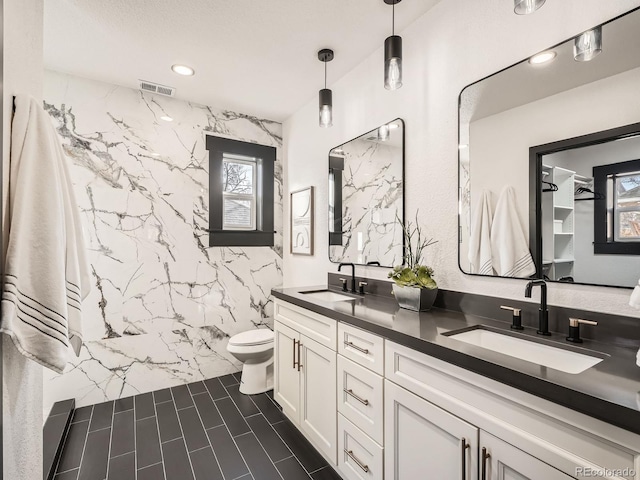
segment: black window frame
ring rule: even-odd
[[[206,146],[209,156],[209,246],[237,246],[242,247],[257,246],[274,247],[274,187],[276,152],[275,147],[210,135],[206,135]],[[257,188],[259,193],[256,203],[256,230],[223,230],[223,183],[222,178],[224,154],[229,154],[257,158],[259,171]]]
[[[635,255],[640,255],[640,241],[615,241],[615,233],[612,241],[608,239],[608,213],[607,209],[608,199],[608,195],[603,195],[603,198],[594,199],[594,254]],[[595,192],[607,192],[607,183],[609,175],[621,175],[640,171],[640,159],[636,159],[607,165],[593,167],[594,187]],[[615,218],[610,218],[613,223],[613,228],[617,228]]]

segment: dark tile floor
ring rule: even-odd
[[[325,460],[285,417],[273,399],[272,392],[251,396],[242,395],[239,391],[239,373],[77,409],[74,414],[57,469],[55,480],[307,480],[341,480]]]

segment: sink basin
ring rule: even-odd
[[[536,364],[572,374],[578,374],[601,362],[607,355],[582,349],[585,353],[580,353],[573,350],[557,347],[544,343],[494,331],[483,326],[479,326],[471,329],[449,332],[445,335],[453,339]]]
[[[299,292],[313,299],[328,302],[334,302],[355,300],[354,298],[349,296],[340,294],[326,289],[322,290],[316,290]]]

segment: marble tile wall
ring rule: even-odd
[[[70,364],[62,375],[47,372],[44,386],[45,412],[54,401],[75,397],[78,407],[238,371],[241,365],[225,350],[229,336],[253,328],[267,328],[272,311],[269,290],[282,283],[282,128],[281,123],[54,72],[45,72],[44,105],[60,135],[67,155],[76,196],[81,212],[93,279],[92,292],[83,304],[85,342],[79,358],[70,355]],[[208,247],[208,159],[204,138],[210,134],[278,147],[275,175],[275,220],[276,242],[274,247],[229,248]],[[162,115],[173,118],[172,123],[161,120]]]

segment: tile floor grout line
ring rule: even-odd
[[[249,433],[253,435],[257,442],[260,447],[264,452],[267,459],[273,466],[276,472],[280,477],[283,480],[284,480],[282,475],[275,465],[262,445],[253,431],[252,429]],[[247,463],[249,470],[249,471],[255,480],[255,475]],[[238,450],[240,451],[239,447]]]
[[[135,397],[134,395],[133,402],[133,409],[132,407],[133,415],[133,421],[134,443],[134,479],[137,480],[138,475],[138,471],[137,466],[138,466],[137,457],[137,429],[135,403]]]
[[[164,456],[161,439],[159,427],[159,423],[155,401],[155,398],[152,394],[153,406],[155,414],[156,423],[156,427],[158,435],[158,444],[160,452],[164,480],[166,480],[166,470],[164,460]],[[173,400],[173,393],[171,389],[169,390],[171,394]],[[136,471],[136,479],[137,477],[137,469]],[[134,408],[135,406],[135,400],[134,402]]]
[[[290,456],[284,459],[279,460],[278,462],[274,462],[266,451],[261,441],[250,426],[251,430],[259,444],[265,451],[267,457],[272,464],[276,466],[276,470],[280,473],[275,464],[288,458],[294,457],[298,462],[310,478],[312,476],[297,458],[289,446],[273,427],[269,423],[265,416],[261,413],[259,414],[263,416],[265,421],[274,432],[280,439],[284,445],[291,454]]]
[[[289,445],[275,428],[273,428],[274,423],[273,425],[270,425],[271,427],[285,445],[292,453],[295,458],[296,454],[292,452],[294,451],[289,447]],[[296,458],[302,467],[309,477],[311,477],[311,474],[298,458],[296,457]],[[320,469],[325,467],[325,466],[329,465],[325,458],[318,452],[318,453],[325,463],[327,464],[320,468]],[[315,451],[318,451],[315,446],[309,442],[312,447]],[[282,422],[277,422],[279,425],[279,423],[283,423],[285,420],[280,421]],[[285,419],[287,418],[285,415]],[[316,471],[318,470],[314,470],[314,472]],[[307,441],[309,440],[304,439]]]
[[[217,427],[211,427],[216,428],[223,426],[227,431],[233,443],[248,471],[252,475],[251,471],[248,465],[244,456],[240,450],[238,446],[227,425],[224,417],[217,406],[215,400],[213,403],[221,418],[223,422],[223,424]],[[215,456],[215,451],[212,446],[213,451]],[[224,478],[226,478],[224,474],[221,469]],[[208,436],[207,434],[207,438],[209,438]],[[206,429],[205,432],[206,434]],[[216,457],[217,459],[217,454]],[[235,477],[238,478],[240,477]]]
[[[109,445],[107,451],[107,466],[105,474],[105,479],[108,479],[109,475],[110,463],[111,445],[113,436],[113,426],[115,411],[115,400],[113,403],[111,415],[111,428],[109,436]]]
[[[119,454],[109,458],[109,460],[121,457],[125,455],[126,455],[137,452],[136,451],[135,449],[124,453]]]
[[[196,478],[188,446],[186,440],[183,427],[180,416],[178,413],[177,405],[175,403],[175,398],[173,395],[173,390],[171,390],[171,394],[174,401],[174,408],[176,408],[176,415],[181,432],[182,436],[181,438],[184,445],[185,450],[188,460],[190,469],[194,479]],[[205,434],[208,443],[209,441],[208,436],[206,436],[206,429]],[[189,392],[190,398],[191,396],[190,392],[187,386],[187,391]],[[166,480],[166,471],[165,473],[165,480]],[[195,403],[193,404],[194,408],[195,408]],[[164,458],[163,460],[163,467],[164,465]],[[161,451],[162,449],[162,443],[161,445]],[[196,408],[196,413],[198,413],[197,410]],[[177,438],[173,440],[178,440]],[[193,401],[193,398],[190,399]]]
[[[193,393],[191,396],[194,403],[195,410],[198,417],[203,428],[206,439],[207,439],[208,445],[212,452],[215,460],[223,479],[225,478],[224,473],[222,469],[216,454],[212,445],[210,439],[198,408],[194,398]],[[218,410],[213,399],[210,394],[206,385],[203,380],[203,383],[206,391],[201,394],[207,393],[214,407],[220,416],[221,422],[222,420],[224,425],[224,419]],[[189,458],[191,463],[191,453],[193,452],[188,452]],[[194,472],[194,478],[195,476],[195,470]]]
[[[292,458],[294,458],[294,455],[291,455],[291,456],[284,458],[280,460],[274,462],[273,460],[272,462],[274,465],[289,459]]]
[[[86,433],[81,456],[80,463],[78,467],[78,478],[80,477],[81,469],[84,458],[85,451],[91,424],[91,423],[95,409],[95,405],[91,408],[91,413],[87,427],[87,431]]]

